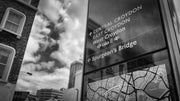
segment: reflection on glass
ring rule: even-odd
[[[159,9],[158,0],[89,0],[89,10],[87,26],[87,31],[86,35],[87,39],[86,48],[85,72],[87,72],[114,64],[121,61],[130,59],[146,53],[158,50],[166,47],[163,35],[163,31],[160,14]]]
[[[140,58],[129,61],[119,64],[112,66],[106,68],[86,75],[85,78],[84,90],[83,94],[84,98],[83,101],[177,101],[174,90],[175,89],[173,83],[174,82],[172,78],[171,73],[168,57],[168,55],[167,51],[160,51],[160,52],[152,54],[147,55]]]
[[[87,101],[132,101],[158,101],[156,100],[170,101],[170,97],[169,84],[167,78],[166,65],[164,64],[156,66],[147,68],[145,68],[145,69],[132,72],[129,73],[116,76],[106,79],[101,80],[91,83],[88,84],[87,89]]]

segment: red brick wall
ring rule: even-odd
[[[0,33],[0,43],[13,47],[16,51],[16,52],[13,64],[11,70],[10,75],[8,79],[10,83],[16,83],[19,72],[22,62],[26,47],[29,36],[34,19],[36,12],[37,11],[21,3],[16,1],[17,0],[0,0],[0,21],[1,21],[5,12],[8,7],[11,7],[25,14],[26,16],[26,21],[23,30],[21,38],[19,40],[15,35],[3,30]],[[38,4],[39,0],[34,0],[36,1],[36,7]]]

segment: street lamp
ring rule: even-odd
[[[76,88],[75,91],[76,89],[77,93],[76,101],[78,101],[79,95],[79,89]]]
[[[22,75],[32,76],[33,74],[29,72],[25,71],[21,71],[20,70],[19,75],[14,76],[18,79],[21,77],[22,77]]]
[[[29,72],[24,71],[20,71],[20,73],[24,73],[30,76],[34,75],[33,74]]]

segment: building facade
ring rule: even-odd
[[[63,91],[51,89],[41,89],[37,91],[36,96],[38,97],[39,101],[44,101],[48,100],[55,99],[59,101],[62,101]]]
[[[82,63],[78,61],[74,61],[71,65],[70,70],[70,74],[69,79],[68,88],[74,88],[75,86],[75,81],[76,75],[80,74],[76,72],[78,72],[82,70],[83,66],[83,64]]]
[[[82,74],[83,66],[82,62],[76,61],[74,61],[71,65],[70,69],[70,73],[69,80],[68,89],[64,90],[63,93],[64,91],[63,97],[64,101],[80,101],[81,92],[82,82]],[[72,97],[67,97],[70,96]]]
[[[18,76],[22,62],[25,50],[29,36],[34,19],[37,9],[39,2],[39,0],[0,0],[0,49],[0,101],[12,101],[13,96]]]
[[[78,97],[79,97],[79,90],[76,88],[69,88],[71,89],[67,89],[63,91],[63,97],[62,95],[63,100],[61,101],[80,101]]]
[[[38,96],[33,95],[26,91],[15,91],[14,96],[12,101],[39,101],[37,97]]]
[[[29,94],[26,99],[25,101],[39,101],[39,98],[35,95]]]
[[[15,91],[13,99],[13,101],[25,101],[29,94],[29,92],[23,91]]]
[[[80,97],[81,99],[81,95],[82,81],[82,75],[83,67],[83,63],[81,66],[81,70],[80,68],[77,72],[76,70],[75,78],[75,82],[74,89],[76,89],[77,95],[77,101],[81,101]]]
[[[111,1],[107,0],[89,0],[89,4],[87,22],[87,26],[85,48],[84,58],[83,81],[82,94],[81,99],[83,101],[115,101],[157,101],[155,100],[164,101],[180,101],[180,87],[180,45],[179,47],[180,39],[180,8],[176,5],[180,4],[180,0],[115,0]]]

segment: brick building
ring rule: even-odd
[[[0,49],[0,101],[12,101],[13,96],[18,76],[22,62],[25,50],[29,36],[34,19],[37,9],[39,2],[39,0],[0,0]]]

